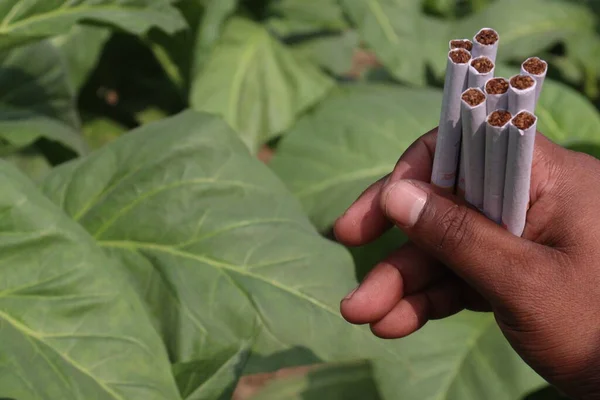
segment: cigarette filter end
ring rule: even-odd
[[[526,60],[522,65],[522,69],[529,74],[536,76],[543,76],[546,74],[548,66],[547,62],[537,57],[531,57]]]
[[[454,49],[450,51],[448,55],[451,61],[456,64],[467,64],[471,59],[471,55],[467,50],[460,48],[456,49]]]
[[[475,107],[480,105],[484,103],[486,99],[485,94],[480,89],[476,88],[470,88],[465,91],[461,96],[462,101],[471,107]]]
[[[464,49],[470,52],[472,51],[473,45],[472,41],[467,39],[456,39],[450,41],[449,46],[450,50],[457,49]]]

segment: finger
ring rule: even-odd
[[[388,176],[386,176],[370,186],[359,198],[336,222],[334,226],[334,235],[338,241],[348,246],[359,246],[370,242],[378,237],[393,225],[384,215],[381,211],[380,204],[381,190]]]
[[[371,324],[371,330],[377,336],[386,339],[401,338],[409,335],[417,331],[422,327],[430,320],[445,318],[455,314],[463,310],[465,306],[461,296],[462,284],[456,279],[450,279],[439,283],[423,291],[407,297],[403,299],[384,317],[381,320]]]
[[[449,271],[436,260],[422,251],[412,244],[406,244],[377,265],[367,276],[358,288],[343,300],[341,304],[341,313],[347,321],[356,324],[365,324],[380,320],[405,296],[421,290],[448,275]]]
[[[436,128],[423,136],[413,143],[400,158],[391,174],[381,179],[369,187],[337,221],[334,226],[334,233],[338,241],[349,246],[358,246],[366,244],[376,239],[392,226],[388,219],[384,216],[380,208],[380,191],[386,181],[392,182],[404,179],[413,179],[428,182],[430,181],[437,132]]]
[[[523,278],[530,269],[523,270],[522,266],[543,262],[546,258],[546,251],[544,247],[514,236],[476,211],[461,203],[449,195],[441,195],[430,185],[422,182],[402,180],[388,185],[382,190],[382,209],[387,216],[407,234],[412,241],[446,265],[485,296],[489,295],[499,297],[503,292],[505,296],[520,285],[519,279]]]

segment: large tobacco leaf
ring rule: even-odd
[[[112,25],[129,32],[136,34],[143,34],[153,27],[157,27],[170,34],[185,27],[184,21],[180,14],[172,5],[173,0],[31,0],[3,0],[0,4],[0,49],[1,49],[52,36],[67,33],[73,25],[83,22],[91,22]]]
[[[178,116],[149,125],[120,138],[85,158],[56,169],[45,182],[44,191],[91,234],[114,262],[120,262],[136,287],[163,338],[172,361],[180,365],[214,359],[244,342],[253,341],[248,361],[255,372],[261,368],[279,368],[295,364],[309,352],[314,359],[327,362],[372,358],[374,374],[384,398],[395,399],[400,392],[408,400],[435,397],[465,400],[487,398],[511,400],[538,383],[537,377],[514,354],[496,327],[493,316],[465,313],[446,321],[431,324],[418,334],[404,340],[384,342],[374,337],[367,327],[351,326],[342,319],[338,310],[339,301],[356,283],[350,257],[343,248],[320,237],[304,215],[299,204],[268,169],[248,153],[244,145],[225,123],[212,116],[187,112]]]
[[[90,236],[36,189],[29,179],[4,162],[0,162],[0,186],[2,190],[0,201],[0,261],[2,272],[0,290],[0,396],[17,399],[35,399],[170,400],[179,398],[165,350],[142,305],[115,263],[108,259]]]
[[[332,31],[343,30],[348,27],[348,22],[340,5],[338,0],[280,0],[269,3],[268,12],[272,14],[268,21],[268,26],[281,36],[306,35],[326,31]]]
[[[154,52],[166,72],[180,87],[183,93],[188,93],[192,80],[210,58],[212,49],[220,37],[222,32],[224,23],[231,14],[235,12],[239,0],[182,0],[177,3],[177,7],[185,17],[189,28],[174,35],[170,35],[163,32],[155,32],[151,35]]]
[[[438,91],[400,88],[395,86],[371,85],[348,85],[336,91],[307,116],[303,118],[283,138],[271,166],[301,201],[314,224],[321,230],[328,228],[367,186],[391,171],[402,152],[421,135],[436,126],[439,120],[439,111],[441,96]]]
[[[248,20],[235,17],[227,22],[222,35],[205,66],[194,78],[190,95],[190,102],[194,109],[222,115],[225,119],[241,136],[244,142],[253,150],[257,150],[259,146],[289,128],[295,121],[298,115],[322,99],[333,86],[333,82],[308,60],[298,57],[269,34],[265,28]]]
[[[352,70],[355,53],[359,47],[360,43],[359,35],[354,31],[349,30],[345,32],[333,35],[327,35],[302,42],[292,47],[292,50],[309,59],[331,73],[338,76],[343,76],[349,74]]]
[[[344,8],[356,26],[362,38],[376,53],[381,61],[395,77],[412,85],[425,85],[427,77],[425,68],[429,60],[436,56],[442,57],[445,61],[444,53],[448,51],[446,38],[450,28],[448,23],[431,19],[421,13],[421,4],[416,1],[392,0],[340,0]]]
[[[185,363],[174,364],[173,371],[182,396],[184,400],[225,400],[230,399],[234,391],[239,378],[243,371],[250,353],[250,342],[245,342],[238,346],[224,350],[208,359],[196,360]]]
[[[52,39],[52,44],[59,49],[65,59],[68,69],[69,80],[74,89],[79,90],[85,83],[87,79],[97,65],[103,50],[105,44],[110,37],[111,33],[110,29],[101,27],[76,25],[72,27],[69,32]]]
[[[79,121],[75,107],[75,96],[68,79],[64,62],[58,50],[47,42],[41,42],[0,53],[0,136],[8,146],[16,148],[25,147],[41,137],[56,141],[80,154],[86,153],[86,146],[82,136],[78,133]]]

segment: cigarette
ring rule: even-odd
[[[457,49],[464,49],[470,52],[472,51],[473,45],[472,41],[471,41],[467,39],[454,39],[456,40],[451,40],[449,43],[449,48],[450,50]]]
[[[535,113],[536,103],[536,89],[537,85],[535,80],[531,77],[527,75],[516,75],[511,78],[510,81],[508,96],[508,109],[511,114],[515,115],[522,111],[526,111],[531,113]]]
[[[508,110],[508,96],[509,82],[507,79],[500,77],[496,78],[493,78],[487,81],[485,85],[484,92],[486,94],[487,112],[489,114],[497,110]]]
[[[475,58],[483,56],[488,57],[491,61],[495,63],[498,49],[499,41],[499,37],[498,33],[494,30],[490,28],[483,28],[478,32],[474,38],[473,43],[472,55],[474,59]]]
[[[473,88],[478,88],[483,89],[487,81],[494,76],[495,65],[488,57],[482,56],[483,57],[473,58],[470,63],[468,75],[468,87]]]
[[[543,86],[547,72],[548,68],[547,62],[536,57],[533,57],[528,59],[522,64],[521,69],[521,74],[525,75],[529,75],[535,79],[536,83],[536,103],[538,102]]]
[[[505,184],[505,175],[508,149],[509,129],[510,123],[512,116],[508,111],[502,110],[498,110],[489,114],[486,123],[485,167],[484,194],[483,213],[491,220],[499,224],[502,224],[502,207]]]
[[[462,133],[461,116],[461,95],[467,87],[467,79],[469,64],[471,57],[470,53],[463,49],[455,49],[448,52],[448,57],[446,74],[438,134],[431,179],[432,184],[447,191],[453,191],[456,183],[456,178]]]
[[[464,155],[465,191],[465,200],[479,209],[483,209],[485,165],[485,124],[487,116],[486,97],[482,90],[477,88],[470,88],[463,93],[461,97],[462,129],[463,135],[462,135]]]
[[[464,141],[461,146],[461,151],[459,167],[459,174],[457,186],[457,196],[464,199],[465,195],[465,168],[464,145]]]
[[[531,173],[537,122],[537,117],[528,112],[521,112],[511,120],[509,127],[509,135],[502,216],[502,225],[510,232],[517,236],[521,236],[524,231],[530,195]]]

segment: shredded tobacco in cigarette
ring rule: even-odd
[[[507,92],[509,87],[509,81],[503,78],[493,78],[487,82],[485,87],[487,94],[494,95],[499,95],[503,94]]]
[[[534,79],[529,76],[525,75],[518,75],[514,77],[513,77],[510,82],[511,86],[515,88],[520,90],[524,90],[533,87],[535,82]]]
[[[518,129],[522,130],[526,130],[530,128],[536,121],[536,117],[531,114],[527,112],[521,112],[515,116],[512,121],[513,125],[515,125]]]
[[[476,37],[477,42],[483,45],[491,45],[495,44],[498,40],[499,39],[498,35],[494,30],[490,29],[485,29],[480,32]]]
[[[450,44],[452,50],[453,49],[460,49],[458,48],[464,49],[468,51],[472,51],[473,43],[469,40],[452,40]]]
[[[457,64],[466,64],[471,58],[471,56],[469,52],[463,49],[457,49],[450,51],[449,55],[452,61]]]
[[[546,71],[547,65],[544,61],[537,57],[532,57],[525,61],[523,65],[524,70],[531,74],[536,75],[543,75]]]
[[[485,95],[481,91],[477,89],[472,88],[464,92],[462,96],[462,100],[464,101],[472,107],[474,107],[483,103],[486,99]]]
[[[482,74],[486,74],[490,72],[494,69],[494,64],[489,58],[485,57],[480,57],[473,59],[471,62],[471,66],[473,66],[478,72]]]
[[[512,118],[512,116],[510,112],[503,110],[500,110],[492,112],[488,118],[488,123],[492,126],[497,127],[501,127],[507,124]]]

